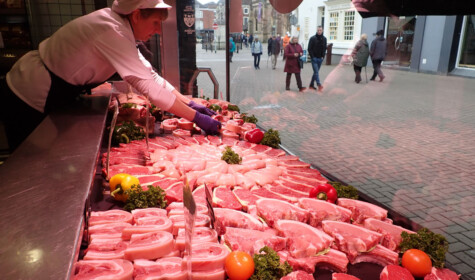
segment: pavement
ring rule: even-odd
[[[367,196],[397,214],[407,218],[412,222],[444,235],[450,243],[446,259],[447,266],[461,274],[463,279],[475,280],[475,144],[475,79],[451,76],[417,73],[383,67],[385,81],[366,81],[364,70],[361,84],[355,84],[353,68],[348,65],[339,65],[334,60],[332,65],[323,65],[320,74],[324,88],[323,93],[312,90],[299,93],[293,76],[290,91],[285,91],[284,63],[280,58],[274,71],[266,54],[262,56],[260,70],[255,70],[249,48],[234,54],[231,66],[231,102],[240,106],[241,111],[256,115],[259,120],[259,125],[265,129],[273,128],[279,130],[283,147],[306,162],[311,163],[324,173],[356,187]],[[197,65],[212,68],[220,84],[220,90],[225,97],[225,60],[224,51],[213,52],[202,50],[197,46]],[[213,87],[208,77],[201,75],[198,79],[199,94],[212,98]],[[304,86],[308,86],[313,70],[308,62],[301,73]],[[369,79],[373,70],[369,66],[367,73]]]

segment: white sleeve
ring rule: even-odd
[[[148,60],[146,59],[145,58],[140,51],[140,50],[137,49],[138,53],[138,55],[141,61],[150,72],[153,78],[158,85],[164,87],[171,92],[176,89],[175,88],[173,85],[172,85],[162,77],[155,72],[152,66]]]

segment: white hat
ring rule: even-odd
[[[112,5],[112,10],[119,14],[127,15],[131,13],[135,10],[140,9],[161,8],[170,9],[171,7],[172,6],[168,5],[161,0],[114,0],[113,4]]]

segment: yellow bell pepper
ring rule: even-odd
[[[126,191],[130,190],[132,186],[141,184],[140,183],[139,181],[136,177],[129,174],[121,173],[114,175],[109,181],[110,190],[111,196],[115,199],[119,201],[126,202],[128,198],[128,194],[126,194]]]

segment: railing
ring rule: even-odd
[[[197,78],[199,74],[199,73],[204,72],[208,73],[209,76],[214,86],[214,99],[218,99],[219,88],[219,84],[214,74],[211,69],[212,68],[206,67],[200,67],[195,70],[193,75],[189,83],[188,93],[189,95],[193,95],[193,87],[194,83]]]

